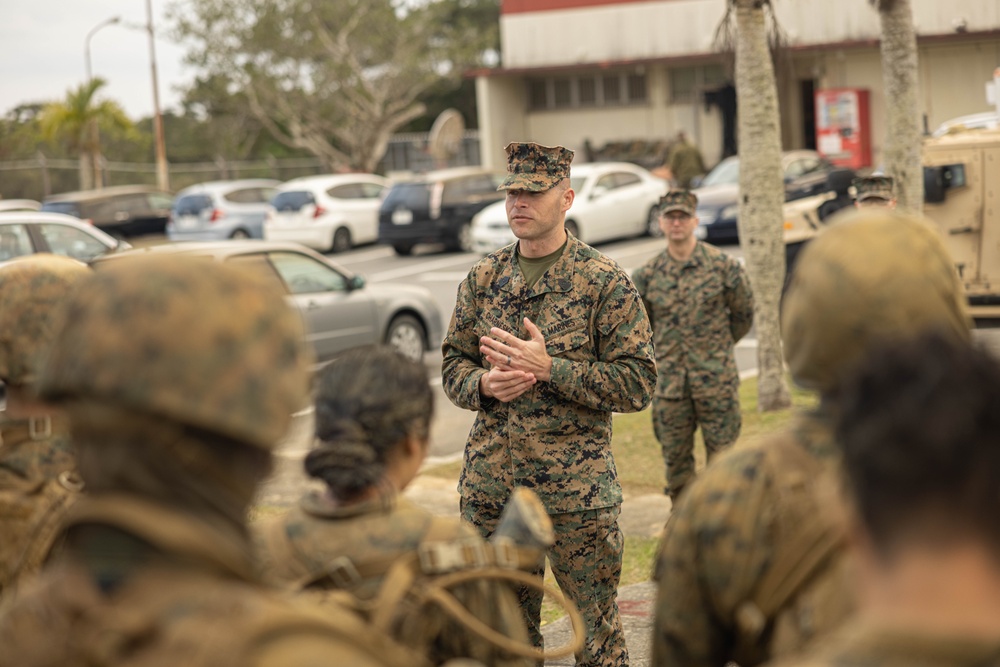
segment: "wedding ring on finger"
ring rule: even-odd
[[[510,355],[507,355],[507,363],[509,367],[512,363],[512,360]]]

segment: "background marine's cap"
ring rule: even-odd
[[[684,189],[671,190],[661,197],[658,204],[659,212],[661,215],[673,211],[681,211],[690,216],[694,216],[697,205],[697,196],[688,190]]]
[[[574,152],[561,146],[549,147],[533,143],[510,143],[505,148],[508,160],[508,174],[497,190],[524,190],[532,192],[540,192],[548,190],[570,175],[570,164],[574,156]]]
[[[894,198],[893,192],[894,182],[892,177],[886,176],[868,176],[855,179],[852,184],[855,188],[856,192],[855,201],[862,201],[869,198],[880,198],[888,201]]]

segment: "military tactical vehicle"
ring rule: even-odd
[[[925,140],[922,151],[925,197],[924,214],[938,226],[953,258],[969,299],[970,314],[977,319],[1000,319],[1000,128],[986,129],[963,129]]]

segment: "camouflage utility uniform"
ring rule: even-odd
[[[990,640],[985,638],[883,627],[871,619],[860,617],[839,632],[807,658],[782,661],[778,664],[784,667],[940,667],[983,667],[997,665],[1000,654],[1000,635]]]
[[[266,581],[295,590],[322,591],[339,590],[349,592],[363,604],[372,604],[380,594],[387,574],[393,566],[408,558],[417,563],[420,547],[434,544],[483,546],[483,540],[473,528],[456,518],[436,517],[396,496],[385,496],[349,505],[333,503],[325,494],[313,492],[304,497],[298,506],[282,518],[268,522],[258,530],[260,570]],[[469,657],[488,665],[529,663],[502,654],[493,644],[470,633],[466,627],[455,622],[436,605],[428,604],[403,610],[394,631],[397,639],[427,655],[435,665],[450,658]],[[486,625],[523,644],[527,643],[523,618],[516,598],[506,582],[483,579],[449,589],[460,603]]]
[[[290,426],[291,414],[307,403],[311,359],[304,346],[302,324],[278,290],[240,269],[192,258],[143,256],[116,259],[78,281],[37,382],[40,397],[65,408],[71,426],[78,468],[89,493],[69,511],[60,552],[37,577],[25,583],[0,611],[0,667],[122,665],[232,665],[423,664],[420,657],[400,647],[347,609],[320,610],[287,600],[254,582],[245,517],[257,485],[270,469],[270,451]]]
[[[646,407],[656,377],[649,327],[640,299],[626,273],[612,260],[571,236],[561,255],[532,288],[527,286],[518,265],[515,243],[477,262],[459,288],[456,306],[443,347],[444,390],[456,405],[478,412],[466,447],[459,485],[463,516],[490,535],[514,486],[525,486],[536,492],[549,512],[556,531],[556,544],[548,555],[559,586],[578,607],[589,629],[581,664],[626,664],[627,654],[616,602],[623,542],[617,522],[622,496],[611,448],[612,412],[634,412]],[[552,362],[551,381],[537,384],[510,403],[480,397],[479,380],[488,370],[480,351],[480,339],[495,326],[525,338],[524,318],[529,318],[543,333]],[[542,643],[538,626],[541,594],[524,601],[530,629],[536,644]]]
[[[11,417],[16,393],[33,400],[38,365],[47,351],[60,308],[74,281],[89,273],[84,264],[65,257],[41,254],[12,261],[0,268],[0,378],[8,387],[8,412],[0,414],[0,558],[0,594],[24,576],[36,572],[47,557],[55,542],[63,515],[76,497],[81,485],[75,474],[75,462],[70,449],[66,419],[59,410],[45,405],[43,413]]]
[[[711,457],[738,438],[742,426],[738,393],[739,379],[733,347],[751,328],[753,319],[753,297],[747,275],[737,260],[713,246],[698,241],[690,258],[684,262],[673,259],[666,249],[636,272],[633,279],[649,315],[653,330],[658,379],[653,405],[654,430],[665,459],[669,494],[675,500],[694,476],[694,437],[697,424],[701,425],[707,456]]]
[[[796,383],[820,393],[820,407],[797,418],[788,429],[723,453],[690,485],[667,523],[656,572],[659,583],[653,634],[654,664],[720,667],[732,660],[745,667],[794,653],[839,625],[852,608],[849,564],[845,558],[842,520],[838,520],[840,463],[824,398],[836,390],[844,371],[857,362],[870,345],[917,335],[932,326],[962,339],[969,335],[962,293],[952,263],[937,234],[922,222],[884,210],[852,213],[819,236],[805,250],[783,302],[782,325],[785,357]]]
[[[668,163],[674,180],[680,188],[689,188],[693,178],[705,173],[705,168],[702,156],[698,148],[682,137],[678,141],[671,151]]]

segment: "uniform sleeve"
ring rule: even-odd
[[[739,604],[749,598],[770,554],[762,526],[758,503],[769,484],[762,474],[761,452],[732,450],[714,461],[688,488],[667,523],[656,568],[658,583],[652,643],[653,664],[672,667],[721,667],[732,660],[737,637],[735,619]]]
[[[479,380],[487,371],[483,366],[478,334],[477,336],[475,323],[479,315],[479,308],[475,298],[473,278],[470,274],[459,286],[456,303],[442,347],[443,360],[442,365],[442,382],[444,391],[451,401],[459,407],[477,411],[483,407],[483,402],[492,399],[483,399],[479,390]]]
[[[553,358],[550,384],[555,391],[569,400],[593,409],[601,409],[624,413],[640,411],[650,403],[656,380],[656,371],[649,320],[636,289],[624,273],[611,283],[598,307],[591,333],[596,339],[597,361],[573,361],[558,357]]]
[[[730,329],[734,343],[743,338],[751,329],[753,322],[754,299],[748,276],[743,266],[733,260],[730,264],[725,296],[729,313]]]

